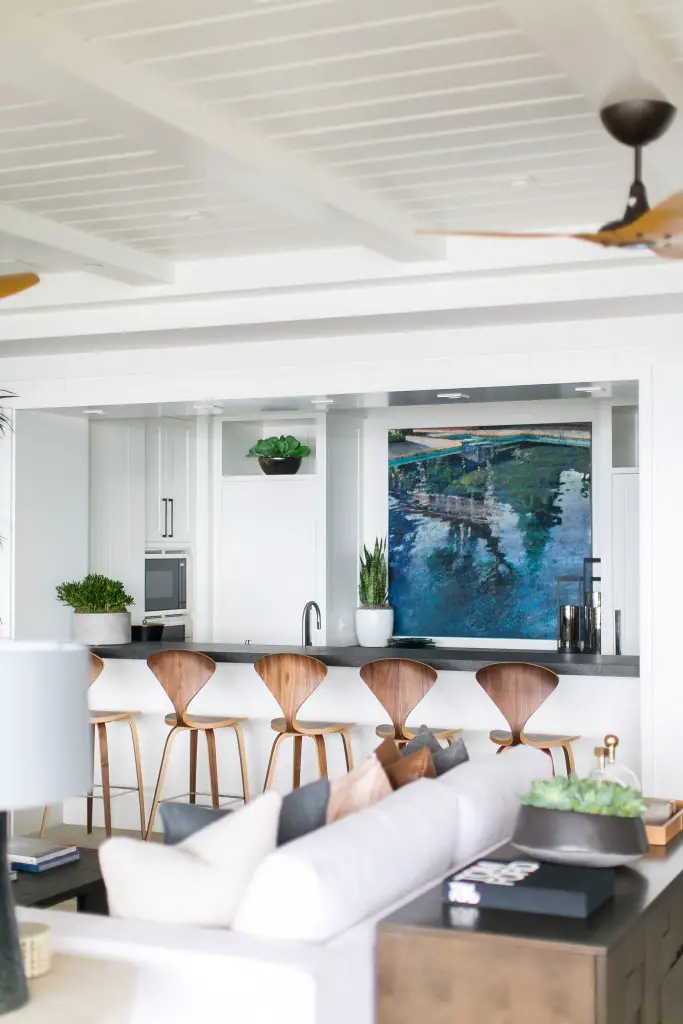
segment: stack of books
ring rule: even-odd
[[[9,840],[8,847],[8,857],[10,868],[14,871],[24,871],[38,873],[47,871],[79,860],[79,852],[77,846],[56,846],[50,842],[44,840],[21,837],[14,837]]]

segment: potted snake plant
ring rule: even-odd
[[[133,597],[127,594],[122,583],[99,574],[88,574],[83,580],[76,582],[66,582],[57,587],[57,596],[59,601],[73,608],[73,640],[86,646],[115,645],[130,643],[131,638],[131,616],[128,609],[135,603]]]
[[[359,605],[355,613],[356,632],[359,645],[365,647],[385,647],[393,632],[394,612],[388,603],[388,580],[387,547],[386,539],[376,538],[372,552],[365,546],[360,558],[359,577]]]

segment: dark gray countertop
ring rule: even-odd
[[[381,658],[404,658],[422,661],[438,670],[472,672],[490,663],[510,661],[542,664],[561,675],[578,675],[620,677],[639,677],[639,657],[622,655],[561,654],[555,651],[491,650],[486,649],[426,648],[367,648],[355,646],[325,647],[302,647],[189,642],[139,642],[123,645],[95,647],[91,649],[102,658],[142,660],[161,650],[183,648],[204,653],[217,662],[252,663],[264,655],[279,652],[305,653],[319,659],[329,667],[358,667]]]

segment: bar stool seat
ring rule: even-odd
[[[177,714],[171,713],[165,716],[165,724],[171,727],[188,728],[203,730],[221,728],[231,728],[248,720],[242,717],[226,718],[219,718],[211,716],[199,715],[185,715],[184,720],[180,720]]]
[[[430,732],[439,740],[445,740],[450,744],[463,731],[461,729],[429,727]],[[381,725],[376,728],[375,733],[380,739],[395,738],[395,728],[391,725]],[[408,742],[418,734],[420,729],[403,726],[403,736],[396,740],[400,746]]]
[[[562,747],[569,743],[577,742],[581,737],[577,735],[571,735],[521,732],[520,736],[522,745],[544,748]],[[512,732],[505,730],[492,730],[489,735],[492,742],[504,747],[508,747],[514,745],[514,738]]]
[[[141,713],[137,711],[110,711],[94,710],[90,712],[90,725],[108,724],[120,721],[124,721]]]
[[[285,718],[276,718],[271,721],[272,729],[280,733],[288,733],[292,735],[298,734],[312,736],[319,734],[333,734],[340,733],[347,729],[353,727],[354,723],[334,723],[318,721],[302,721],[296,718],[293,723],[295,727],[293,730],[288,730]]]

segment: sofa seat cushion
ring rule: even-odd
[[[326,941],[449,870],[459,828],[459,802],[457,796],[436,780],[419,779],[375,804],[276,850],[260,864],[246,891],[235,918],[234,930],[256,936],[307,941]]]
[[[275,847],[282,798],[273,791],[259,797],[243,808],[218,819],[175,846],[118,837],[106,840],[99,850],[100,863],[112,916],[133,920],[229,928],[238,905],[257,866]]]

